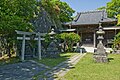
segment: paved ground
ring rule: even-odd
[[[12,64],[8,65],[0,66],[0,80],[34,80],[33,77],[33,76],[37,75],[38,76],[38,80],[55,80],[55,78],[56,80],[55,75],[57,75],[57,77],[61,77],[65,75],[76,63],[77,65],[77,62],[86,54],[78,54],[65,61],[59,64],[55,67],[51,69],[49,67],[44,65],[31,60],[29,61],[22,62],[20,63]],[[42,73],[42,78],[40,74],[40,73]]]
[[[44,71],[47,69],[45,68],[44,67],[37,64],[33,62],[29,61],[26,62],[24,62],[13,64],[2,66],[0,66],[0,80],[34,80],[31,78],[35,75],[39,74],[39,73]],[[42,80],[44,79],[40,79],[38,80]]]
[[[98,49],[97,48],[91,47],[81,46],[82,49],[83,47],[86,51],[87,52],[94,53],[94,49]],[[106,52],[109,53],[111,53],[109,52],[114,50],[111,48],[105,48]]]
[[[92,47],[81,46],[81,48],[83,48],[87,51],[85,52],[89,52],[94,53],[94,49],[96,48]]]

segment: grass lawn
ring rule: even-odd
[[[56,58],[42,58],[42,60],[35,59],[35,61],[42,63],[48,66],[53,67],[64,61],[77,54],[79,53],[62,53],[61,52],[60,57]],[[20,61],[21,60],[17,57],[14,56],[10,58],[6,57],[2,58],[4,59],[0,59],[0,67],[2,65],[16,63]]]
[[[48,66],[53,67],[57,66],[58,64],[64,61],[77,54],[79,53],[63,53],[59,55],[61,56],[57,58],[43,58],[43,59],[38,61],[37,59],[37,61]]]
[[[72,69],[62,78],[59,80],[120,80],[120,54],[109,54],[108,58],[109,57],[111,59],[109,63],[96,63],[94,62],[92,56],[93,58],[92,54],[86,54],[88,55],[84,56],[85,57],[81,59],[75,66],[76,67]]]

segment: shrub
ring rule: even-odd
[[[114,41],[114,47],[118,49],[120,49],[120,32],[115,36]]]
[[[64,47],[64,51],[72,51],[73,44],[79,42],[80,40],[80,36],[78,34],[71,32],[73,33],[61,33],[60,35],[60,39],[64,41],[63,44],[65,45]],[[68,46],[67,47],[67,49],[65,49],[65,46]]]

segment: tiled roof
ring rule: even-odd
[[[60,32],[72,32],[76,30],[77,29],[68,29],[64,30],[60,30]]]
[[[98,24],[100,22],[109,22],[118,21],[115,19],[109,18],[108,19],[107,14],[105,10],[96,10],[94,11],[90,11],[77,13],[77,14],[74,20],[71,22],[66,23],[66,25],[70,24],[75,25],[80,25],[93,24]]]

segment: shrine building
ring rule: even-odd
[[[81,44],[87,46],[96,47],[98,41],[97,38],[96,31],[98,30],[99,24],[100,23],[101,23],[103,28],[105,32],[104,38],[103,42],[105,47],[111,47],[111,46],[113,43],[114,36],[120,31],[120,27],[115,25],[117,24],[117,19],[113,18],[108,18],[107,16],[107,12],[104,10],[98,10],[94,11],[90,11],[77,13],[77,14],[73,21],[65,23],[66,24],[63,24],[65,29],[66,27],[69,30],[75,30],[73,31],[80,35],[81,39]]]

